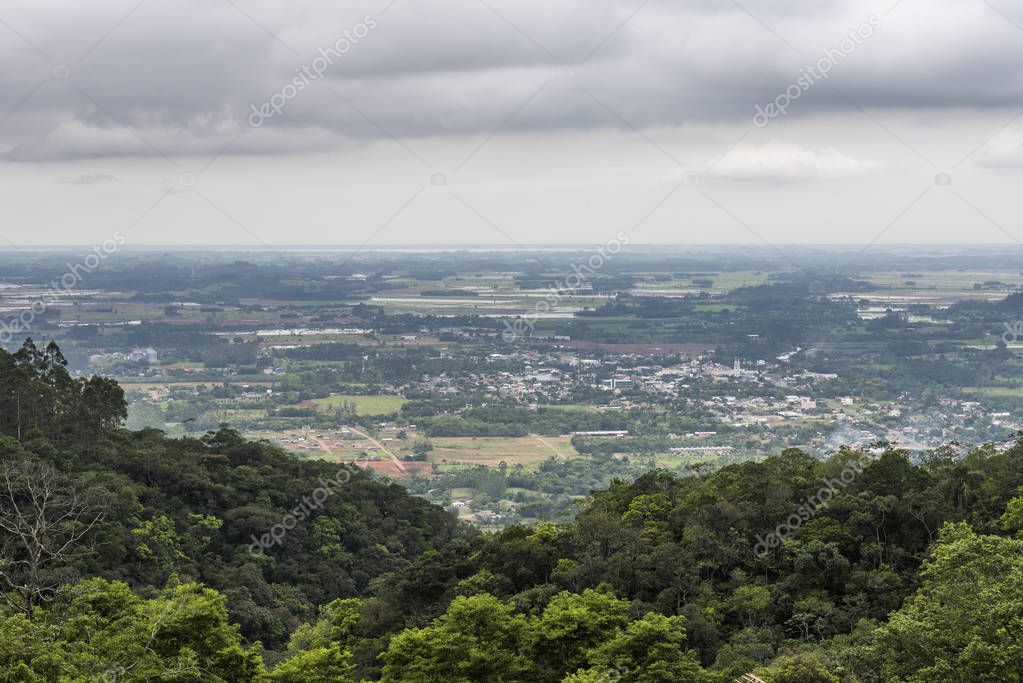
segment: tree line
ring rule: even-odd
[[[18,354],[0,354],[0,398],[4,403],[0,461],[0,681],[348,681],[727,682],[751,672],[768,683],[1020,680],[1023,664],[1023,442],[968,450],[953,444],[916,458],[883,446],[866,453],[843,450],[822,461],[793,448],[765,460],[682,477],[656,471],[587,495],[575,519],[480,534],[401,488],[333,463],[297,460],[271,444],[250,442],[226,427],[196,439],[169,439],[156,430],[124,431],[117,384],[104,382],[106,399],[90,399],[86,388],[100,380],[71,378],[55,345],[40,351],[28,343]],[[10,416],[20,394],[23,412]]]

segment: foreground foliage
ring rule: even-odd
[[[128,680],[202,680],[238,683],[257,680],[264,670],[258,647],[244,644],[236,626],[229,624],[224,596],[195,584],[183,584],[169,587],[150,600],[140,599],[125,583],[91,579],[73,586],[51,609],[36,615],[30,622],[22,613],[0,620],[0,669],[0,680],[30,683],[49,681],[82,682]]]
[[[830,681],[1021,680],[1023,670],[1023,443],[1004,450],[942,448],[915,464],[904,452],[881,448],[870,454],[842,450],[824,462],[793,449],[762,462],[737,464],[703,476],[676,477],[659,471],[590,495],[573,522],[510,528],[490,537],[478,534],[403,490],[330,463],[298,461],[266,443],[249,443],[226,427],[199,439],[170,440],[155,430],[130,433],[117,427],[116,399],[103,418],[74,428],[52,416],[74,414],[86,383],[70,381],[55,349],[0,357],[0,392],[41,391],[32,422],[9,420],[0,427],[0,589],[0,681],[348,681],[725,682],[751,671],[769,683]]]

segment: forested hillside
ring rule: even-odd
[[[27,345],[17,354],[0,353],[0,659],[0,681],[530,681],[727,682],[751,672],[768,683],[851,681],[1019,681],[1023,672],[1023,444],[963,452],[953,444],[914,463],[905,453],[880,447],[868,453],[841,451],[824,462],[792,449],[761,462],[734,465],[709,474],[680,477],[658,472],[591,494],[574,522],[510,528],[496,535],[479,534],[405,491],[335,464],[297,460],[269,444],[247,442],[227,427],[197,439],[168,439],[158,431],[125,432],[123,395],[113,381],[71,378],[58,348]]]
[[[316,615],[317,606],[336,598],[365,595],[372,579],[403,568],[425,552],[473,534],[471,528],[459,526],[445,511],[406,494],[403,488],[374,481],[362,471],[319,461],[300,461],[267,444],[247,442],[227,428],[198,439],[167,439],[155,430],[129,432],[113,428],[124,415],[124,399],[117,384],[101,378],[82,380],[71,378],[55,345],[41,352],[29,343],[14,356],[0,351],[0,399],[4,406],[0,423],[4,481],[0,503],[3,507],[3,558],[14,564],[0,564],[0,575],[15,592],[30,591],[27,604],[45,600],[70,576],[121,580],[146,595],[172,581],[198,581],[221,591],[243,636],[270,649],[282,648],[291,630]],[[41,567],[36,586],[24,588],[28,568],[17,564],[29,553],[19,535],[32,531],[37,510],[19,505],[22,501],[53,506],[53,518],[69,528],[54,529],[54,538],[77,537],[68,552]],[[103,387],[105,404],[91,394],[95,386]],[[10,409],[20,401],[22,412]]]

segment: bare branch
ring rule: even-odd
[[[35,605],[52,597],[67,580],[56,570],[90,550],[82,545],[82,541],[103,519],[102,512],[92,510],[89,505],[80,500],[71,482],[47,464],[25,458],[0,461],[0,477],[3,483],[0,493],[0,592],[8,604],[14,606],[15,602],[10,593],[16,594],[21,601],[17,608],[31,620]]]

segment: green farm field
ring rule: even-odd
[[[442,465],[481,465],[496,466],[502,461],[507,462],[509,466],[520,464],[527,467],[536,465],[555,455],[564,458],[579,457],[569,437],[438,437],[431,439],[433,450],[429,452],[428,458],[430,462]]]
[[[384,415],[393,413],[399,410],[407,401],[403,397],[388,395],[336,395],[325,398],[314,399],[310,401],[321,409],[329,411],[339,408],[347,404],[354,404],[357,415]]]

